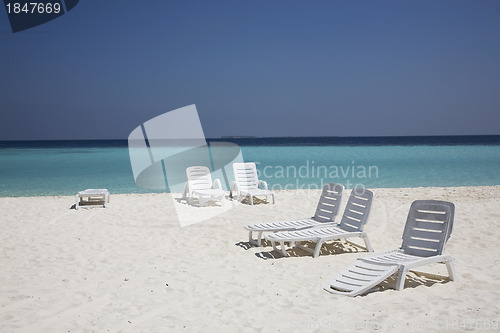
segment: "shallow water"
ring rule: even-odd
[[[456,186],[500,185],[500,145],[497,136],[478,142],[477,137],[471,137],[470,144],[461,136],[461,141],[450,144],[450,140],[443,143],[415,141],[413,145],[407,138],[400,142],[395,138],[391,141],[371,142],[364,138],[357,142],[352,141],[332,143],[324,138],[308,138],[301,142],[299,138],[280,138],[278,143],[270,139],[232,140],[240,146],[244,160],[256,162],[259,172],[259,178],[265,180],[272,189],[319,188],[326,182],[338,182],[351,189],[354,185],[362,185],[371,188],[389,187]],[[126,141],[75,141],[53,142],[2,142],[0,146],[0,196],[72,195],[85,188],[107,188],[112,193],[142,193],[155,191],[143,189],[135,184]],[[179,182],[184,182],[184,174],[179,174]]]

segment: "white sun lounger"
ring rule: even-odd
[[[205,166],[195,166],[186,168],[187,181],[184,188],[183,195],[183,199],[187,201],[191,206],[193,203],[193,199],[195,195],[198,197],[200,207],[204,206],[207,201],[223,201],[226,192],[222,188],[220,180],[216,178],[213,182],[209,168]]]
[[[247,163],[233,163],[233,170],[235,179],[232,183],[230,189],[230,197],[233,197],[233,192],[236,192],[237,200],[240,201],[248,195],[250,200],[250,204],[253,205],[253,197],[258,196],[266,196],[264,197],[272,196],[274,205],[275,199],[275,194],[269,190],[266,182],[258,179],[258,177],[255,163],[251,162]],[[260,188],[261,185],[264,188]]]
[[[262,232],[272,232],[292,230],[298,230],[315,226],[333,225],[335,216],[337,215],[344,187],[341,185],[333,183],[329,183],[324,185],[316,210],[315,215],[311,218],[307,218],[255,224],[245,226],[245,229],[249,230],[249,243],[256,246],[261,246]],[[253,232],[257,232],[257,239],[253,239]]]
[[[358,260],[331,280],[324,288],[327,292],[350,296],[354,296],[369,292],[381,282],[399,271],[396,289],[401,291],[404,287],[405,279],[409,270],[416,267],[436,263],[442,263],[446,264],[450,280],[455,280],[455,274],[451,257],[443,254],[445,244],[451,235],[454,218],[454,204],[449,202],[430,200],[416,200],[411,206],[404,231],[402,246],[398,249],[371,255]]]
[[[283,256],[287,256],[284,242],[290,242],[294,244],[298,247],[311,253],[314,258],[318,257],[319,253],[324,242],[331,240],[345,239],[353,237],[359,237],[363,240],[368,251],[373,251],[367,235],[363,230],[369,214],[373,197],[373,193],[367,189],[357,188],[352,190],[341,221],[338,225],[330,226],[319,226],[301,230],[280,232],[264,236],[266,240],[270,241],[275,251],[281,252]],[[304,241],[311,241],[316,242],[315,250],[299,245]],[[281,244],[281,251],[276,247],[276,243]]]
[[[102,207],[106,208],[107,204],[109,203],[109,199],[110,195],[108,189],[86,189],[86,190],[78,192],[75,198],[75,209],[78,209],[80,207],[84,207],[88,208],[95,207]]]

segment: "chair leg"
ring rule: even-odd
[[[253,231],[249,231],[249,242],[252,246],[253,245],[260,248],[262,239],[262,233],[264,232],[258,232],[257,235],[257,239],[253,239],[252,235]]]
[[[287,257],[288,255],[286,251],[284,241],[280,241],[281,248],[281,252],[284,257]]]
[[[257,246],[259,245],[255,244],[255,241],[252,236],[253,232],[251,231],[249,231],[249,244]]]
[[[456,279],[456,276],[453,264],[451,258],[449,258],[445,263],[447,267],[448,272],[450,280],[453,281],[457,280]]]
[[[277,247],[275,242],[273,241],[271,241],[272,246],[274,251],[279,252],[281,251],[277,248]]]
[[[253,205],[254,203],[253,204],[253,199],[252,195],[249,195],[250,204]]]
[[[317,240],[316,246],[313,254],[313,258],[317,258],[319,255],[323,242],[322,240]]]
[[[278,249],[275,241],[271,241],[271,243],[273,247],[274,251],[279,252],[285,257],[289,256],[288,255],[285,249],[285,246],[283,241],[278,242],[280,243],[281,249]]]
[[[365,246],[369,252],[373,252],[374,251],[369,240],[368,236],[366,234],[362,234],[360,237],[362,238],[365,244]]]
[[[264,232],[258,232],[258,236],[257,241],[259,246],[263,245],[262,244],[262,233]]]
[[[187,201],[187,194],[189,190],[188,189],[188,185],[186,182],[183,192],[182,199]]]
[[[396,290],[400,291],[404,289],[404,287],[406,276],[409,270],[409,269],[403,266],[399,268],[400,269],[397,282],[396,289]]]

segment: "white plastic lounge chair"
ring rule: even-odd
[[[84,207],[88,208],[93,207],[102,207],[106,208],[106,207],[109,202],[110,195],[108,189],[86,189],[86,190],[78,192],[75,199],[75,209],[78,209],[80,207]]]
[[[209,168],[205,166],[195,166],[186,168],[187,181],[184,188],[183,199],[187,201],[191,206],[193,202],[194,195],[198,196],[199,204],[200,207],[204,206],[207,201],[219,201],[224,200],[225,192],[222,188],[220,180],[216,178],[213,182]]]
[[[323,288],[331,293],[353,296],[369,292],[376,286],[387,278],[399,271],[396,290],[403,290],[407,272],[412,268],[433,263],[442,263],[446,264],[450,280],[455,280],[455,274],[451,257],[443,254],[444,246],[451,234],[454,218],[454,204],[449,202],[430,200],[416,200],[411,206],[404,231],[402,246],[398,249],[371,255],[360,259],[340,273]]]
[[[245,229],[249,230],[249,243],[255,246],[261,246],[262,232],[274,232],[292,230],[298,230],[318,226],[333,225],[335,224],[334,219],[338,212],[341,199],[344,187],[341,185],[333,183],[329,183],[324,185],[316,210],[315,215],[311,218],[307,218],[281,221],[255,224],[245,226]],[[253,232],[257,232],[257,239],[253,239]]]
[[[258,179],[256,167],[255,163],[252,162],[248,163],[233,163],[233,170],[235,179],[232,183],[230,189],[230,197],[233,197],[233,192],[236,192],[237,200],[240,201],[248,195],[250,199],[250,204],[253,205],[253,197],[258,196],[266,196],[266,200],[268,196],[272,196],[274,205],[275,200],[275,196],[273,192],[269,190],[266,182]],[[262,184],[263,188],[259,188]]]
[[[360,237],[364,242],[367,250],[371,252],[373,251],[367,235],[363,230],[369,214],[373,197],[373,193],[367,189],[355,188],[352,191],[340,223],[332,226],[320,226],[309,228],[302,230],[280,232],[264,236],[266,240],[270,241],[275,251],[279,251],[275,244],[280,242],[282,255],[286,257],[287,253],[285,247],[285,242],[292,242],[298,247],[311,253],[314,258],[318,257],[319,253],[324,242],[332,240],[344,239],[352,237]],[[303,241],[311,241],[316,242],[315,250],[299,245]]]

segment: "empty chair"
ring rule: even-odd
[[[341,184],[329,183],[323,186],[322,192],[314,216],[310,218],[305,218],[272,222],[254,224],[245,226],[245,229],[249,230],[249,243],[256,246],[260,246],[263,232],[272,232],[292,230],[296,230],[318,226],[332,225],[335,224],[334,219],[338,212],[341,199],[344,187]],[[257,239],[253,239],[253,232],[257,232]]]
[[[266,196],[264,197],[272,196],[274,205],[275,200],[275,196],[273,192],[268,189],[266,182],[258,179],[256,167],[255,163],[251,162],[247,163],[234,163],[233,166],[235,181],[232,182],[230,190],[230,197],[233,197],[234,193],[236,194],[238,202],[248,195],[250,200],[250,204],[253,205],[253,198],[256,196]],[[260,188],[261,185],[264,188]]]
[[[353,237],[359,237],[363,240],[368,251],[373,251],[367,235],[363,230],[368,218],[373,198],[373,193],[369,190],[360,188],[356,188],[352,190],[342,218],[338,225],[322,226],[317,226],[301,230],[291,231],[279,232],[265,236],[265,239],[271,242],[274,250],[279,251],[275,243],[281,244],[281,252],[283,256],[287,256],[284,242],[289,242],[295,244],[295,246],[310,252],[315,259],[318,255],[324,242],[331,240],[345,239]],[[302,241],[311,241],[316,243],[314,251],[306,247],[300,246]]]
[[[454,217],[454,203],[432,200],[418,200],[412,203],[407,219],[403,235],[403,241],[400,249],[374,254],[358,260],[331,280],[324,288],[328,292],[333,293],[354,296],[368,292],[391,275],[399,272],[396,289],[403,290],[407,272],[412,268],[433,263],[442,263],[446,264],[450,280],[455,280],[455,275],[451,257],[443,254],[444,247],[452,232]]]
[[[193,166],[186,169],[187,181],[184,188],[183,197],[190,205],[193,204],[193,200],[194,196],[197,196],[199,201],[199,206],[204,206],[207,201],[220,201],[225,197],[225,192],[222,188],[220,180],[216,178],[213,182],[209,168],[205,166]]]

